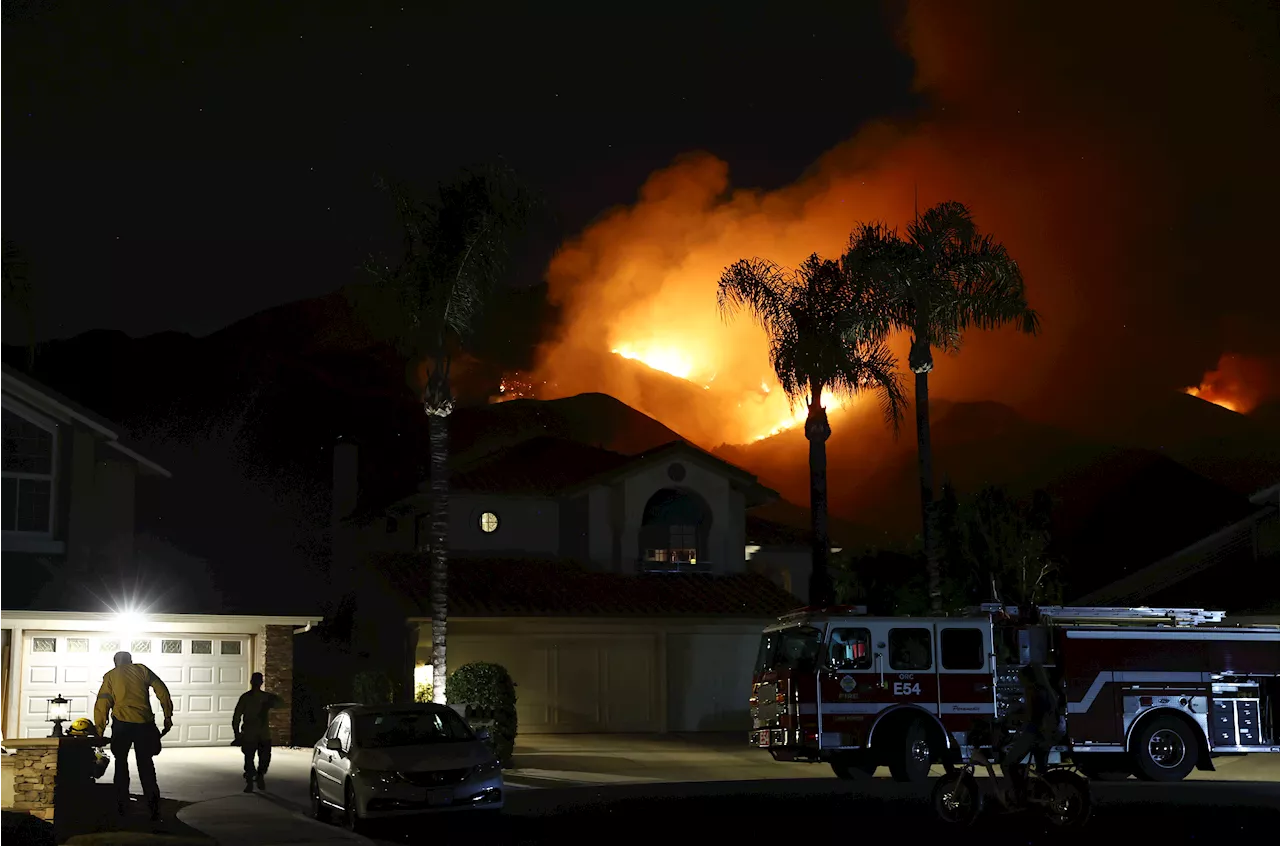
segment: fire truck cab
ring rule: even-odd
[[[854,778],[886,765],[895,781],[925,781],[933,764],[949,766],[968,760],[967,734],[977,720],[999,718],[1023,700],[1019,670],[1033,662],[1042,666],[1061,706],[1062,741],[1049,756],[1053,762],[1069,759],[1091,776],[1177,781],[1196,768],[1211,769],[1214,755],[1280,751],[1277,723],[1280,694],[1280,628],[1226,626],[1223,613],[1189,609],[1043,607],[1024,610],[990,603],[953,617],[871,617],[859,606],[806,608],[784,616],[763,633],[752,685],[750,742],[780,761],[827,762],[841,778]]]

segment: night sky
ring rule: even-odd
[[[518,282],[537,282],[557,244],[611,205],[630,202],[647,175],[687,149],[707,149],[731,161],[741,180],[767,186],[784,184],[871,115],[910,108],[911,62],[894,44],[886,17],[871,3],[838,13],[817,8],[799,17],[777,3],[709,3],[691,14],[680,4],[648,4],[607,14],[578,4],[537,4],[537,13],[497,3],[126,3],[5,2],[4,40],[5,235],[26,249],[45,301],[60,307],[40,316],[40,334],[60,338],[98,327],[138,334],[168,330],[205,334],[265,307],[329,292],[356,277],[354,269],[370,251],[394,251],[398,237],[387,198],[372,187],[375,172],[428,186],[461,166],[504,154],[547,200],[551,211],[522,253]]]
[[[939,390],[966,396],[1019,382],[1077,389],[1107,379],[1173,389],[1196,384],[1227,355],[1244,356],[1274,386],[1280,281],[1272,258],[1280,147],[1280,12],[1267,0],[1208,3],[733,3],[608,5],[452,3],[79,3],[27,1],[4,4],[4,235],[26,251],[37,283],[39,335],[50,339],[102,327],[139,335],[172,329],[202,335],[269,306],[327,293],[357,278],[356,266],[371,252],[394,251],[399,241],[388,201],[372,187],[375,172],[427,186],[460,166],[504,155],[547,200],[551,214],[522,246],[512,285],[539,282],[557,249],[614,206],[633,203],[646,178],[682,153],[703,150],[728,164],[733,186],[775,190],[840,171],[828,158],[872,119],[892,118],[934,146],[898,175],[893,213],[909,213],[910,180],[923,179],[921,202],[961,198],[1000,233],[1024,265],[1033,302],[1046,316],[1046,338],[1028,349],[975,345],[965,361],[992,379],[962,388],[940,373]]]

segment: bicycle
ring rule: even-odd
[[[1003,743],[988,748],[974,747],[968,762],[961,767],[939,778],[933,790],[931,799],[935,812],[944,823],[951,825],[971,825],[980,817],[990,800],[994,800],[1001,814],[1037,810],[1054,828],[1075,828],[1085,825],[1092,813],[1092,799],[1089,781],[1073,768],[1063,765],[1052,765],[1043,772],[1029,766],[1026,775],[1026,789],[1020,802],[1015,797],[1015,792],[1007,774],[996,775],[994,763],[994,749],[1004,747]],[[988,776],[985,788],[975,774],[978,766],[984,767]]]

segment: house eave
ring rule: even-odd
[[[186,626],[214,626],[234,630],[252,631],[266,625],[288,625],[296,628],[317,625],[325,619],[321,615],[291,616],[184,614],[147,614],[143,625]],[[13,628],[15,624],[38,622],[47,622],[63,624],[70,630],[86,631],[109,630],[118,624],[119,617],[116,613],[24,610],[18,611],[0,611],[0,627]]]
[[[118,428],[85,409],[78,408],[74,402],[5,364],[3,370],[4,391],[27,403],[37,406],[45,405],[67,419],[79,423],[102,437],[108,445],[137,462],[147,471],[171,479],[170,472],[121,443]]]

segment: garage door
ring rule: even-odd
[[[33,632],[24,637],[20,732],[23,737],[48,736],[52,726],[47,722],[48,700],[60,694],[68,700],[72,719],[84,716],[91,718],[103,675],[113,667],[113,655],[122,649],[132,652],[135,662],[147,665],[166,683],[174,703],[174,729],[165,738],[165,746],[224,745],[232,740],[231,720],[238,697],[249,687],[249,638],[241,636],[170,634],[135,635],[122,643],[119,636],[103,633]],[[163,712],[152,693],[152,707],[159,720]]]
[[[759,643],[759,634],[752,632],[747,634],[733,633],[669,634],[667,644],[668,676],[668,730],[682,732],[711,731],[746,731],[750,729],[749,702],[752,675]]]
[[[650,635],[583,635],[506,637],[458,635],[451,635],[449,656],[452,667],[478,661],[497,663],[507,667],[517,685],[517,706],[521,733],[582,732],[650,732],[660,730],[656,664],[656,638]]]

